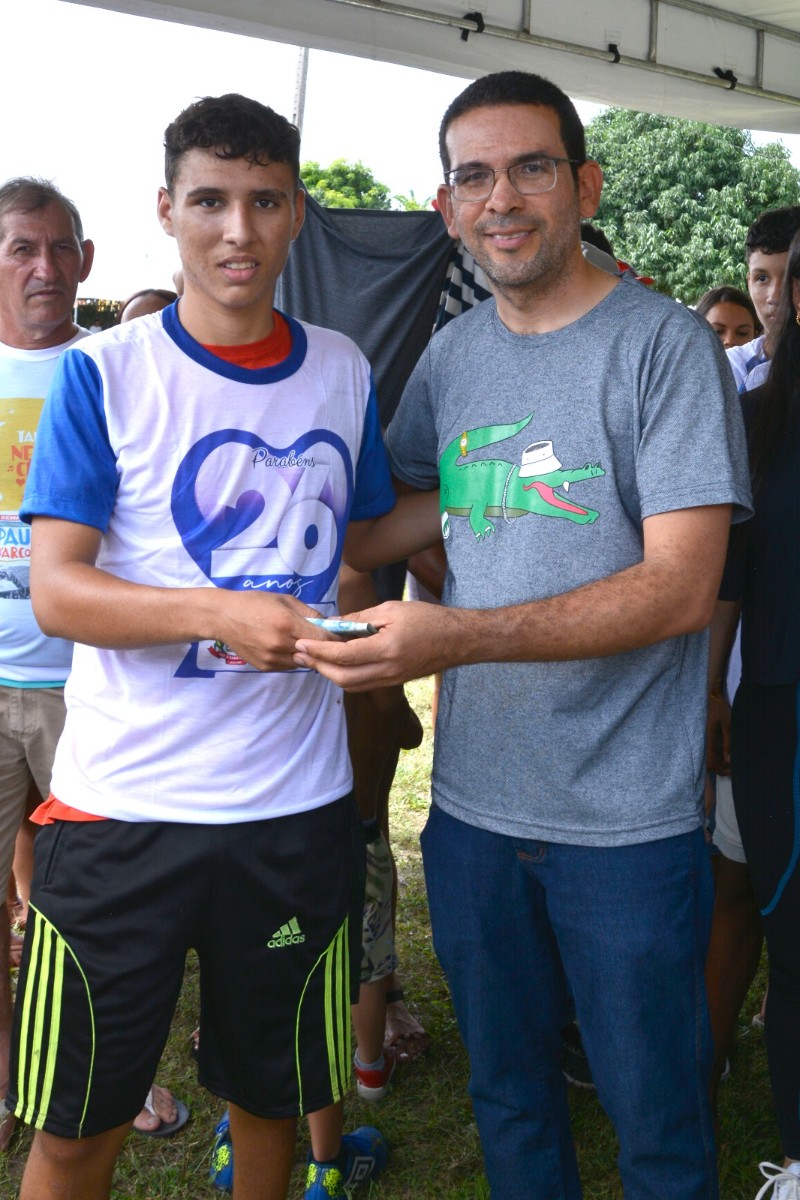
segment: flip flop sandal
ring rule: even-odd
[[[171,1137],[180,1131],[186,1124],[190,1115],[188,1107],[181,1101],[173,1097],[177,1112],[176,1119],[170,1123],[161,1120],[160,1124],[155,1130],[144,1130],[133,1127],[133,1132],[147,1137],[158,1138]],[[154,1116],[158,1115],[155,1111],[152,1102],[152,1089],[148,1094],[143,1107]]]

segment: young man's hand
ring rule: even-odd
[[[305,618],[319,616],[319,612],[293,597],[252,591],[245,592],[220,589],[213,594],[219,599],[220,620],[218,637],[241,658],[259,671],[283,671],[296,669],[295,648],[298,639],[309,640],[337,640],[323,630],[310,624]]]

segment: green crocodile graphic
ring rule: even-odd
[[[500,517],[509,520],[533,513],[543,516],[564,518],[579,524],[591,524],[600,516],[597,511],[579,506],[554,490],[559,487],[565,494],[573,483],[604,476],[606,472],[598,465],[588,464],[580,469],[564,470],[553,452],[552,441],[539,441],[525,448],[520,466],[501,459],[482,459],[466,462],[468,453],[513,437],[526,427],[533,418],[532,413],[517,423],[485,427],[466,431],[447,446],[439,462],[443,537],[449,537],[449,517],[467,516],[476,539],[480,540],[494,533],[495,526],[489,517]]]

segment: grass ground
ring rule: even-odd
[[[487,1200],[479,1143],[466,1092],[468,1071],[444,981],[432,950],[418,839],[428,808],[431,742],[428,735],[420,749],[402,756],[391,801],[391,827],[400,880],[398,938],[403,978],[409,1005],[432,1035],[432,1049],[426,1058],[398,1072],[394,1089],[381,1105],[366,1105],[353,1095],[347,1099],[347,1126],[377,1123],[393,1146],[390,1168],[381,1180],[359,1193],[366,1200]],[[160,1141],[133,1135],[128,1137],[115,1177],[114,1200],[208,1200],[216,1194],[207,1182],[213,1128],[223,1110],[221,1103],[198,1087],[188,1045],[198,1009],[196,961],[188,960],[184,988],[158,1078],[189,1104],[193,1120],[176,1138]],[[758,1008],[765,984],[763,967],[744,1008],[739,1028],[731,1079],[722,1088],[720,1167],[723,1200],[752,1200],[761,1181],[756,1165],[764,1158],[779,1161],[779,1146],[772,1112],[762,1036],[748,1022]],[[616,1147],[612,1130],[593,1093],[571,1089],[570,1099],[586,1200],[622,1200],[615,1168]],[[17,1190],[29,1142],[27,1130],[14,1138],[10,1153],[0,1159],[0,1200],[11,1200]],[[290,1200],[302,1198],[307,1137],[302,1127]],[[423,681],[409,688],[411,700],[429,730],[429,685]]]

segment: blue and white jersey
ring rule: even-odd
[[[764,351],[765,336],[762,334],[750,342],[740,346],[735,346],[726,350],[728,361],[733,371],[738,391],[743,392],[753,390],[765,383],[769,373],[769,361]]]
[[[104,534],[97,566],[131,582],[170,588],[220,587],[295,596],[329,616],[336,612],[338,572],[347,522],[387,513],[394,504],[369,365],[351,341],[338,333],[290,321],[292,354],[277,366],[251,370],[232,365],[207,351],[184,331],[173,307],[94,337],[63,356],[43,414],[21,516],[47,515],[95,527]],[[314,672],[260,673],[222,643],[202,642],[120,651],[77,645],[67,691],[68,720],[54,766],[53,792],[61,801],[89,812],[125,820],[161,820],[212,823],[260,819],[320,807],[351,787],[341,692]]]

